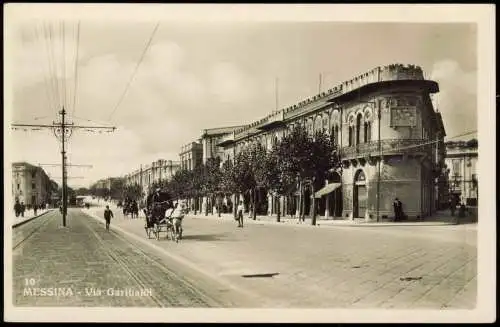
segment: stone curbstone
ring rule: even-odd
[[[14,228],[22,225],[33,220],[42,216],[46,214],[55,210],[56,209],[50,209],[46,211],[39,214],[39,215],[28,218],[19,222],[14,222],[14,224],[12,224],[12,228]]]

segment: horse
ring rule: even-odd
[[[187,211],[185,204],[181,202],[181,203],[176,204],[171,215],[170,216],[173,226],[175,239],[177,243],[180,239],[182,239],[183,228],[182,227],[182,223],[184,216]]]

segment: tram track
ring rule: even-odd
[[[55,217],[54,212],[50,212],[39,217],[32,219],[27,222],[17,226],[13,226],[12,230],[13,236],[13,245],[12,249],[13,251],[17,249],[26,241],[32,237],[35,233],[40,231],[44,227],[48,225]]]
[[[180,276],[160,262],[161,260],[146,252],[142,248],[126,238],[113,231],[108,232],[103,228],[100,230],[96,230],[95,226],[98,222],[85,221],[84,225],[87,227],[110,259],[114,262],[133,280],[136,285],[142,289],[152,289],[152,295],[148,297],[150,304],[159,307],[184,307],[189,305],[189,307],[221,307],[220,303],[197,288],[184,278]],[[111,235],[115,240],[106,239],[106,235]]]

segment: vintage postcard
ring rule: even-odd
[[[16,4],[4,5],[4,179],[4,305],[6,321],[15,322],[404,322],[486,322],[495,321],[495,264],[495,88],[494,5],[430,5],[72,4]]]

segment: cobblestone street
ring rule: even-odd
[[[129,240],[112,231],[107,233],[102,225],[77,210],[69,210],[67,228],[61,227],[61,215],[57,212],[50,212],[13,230],[13,304],[17,306],[123,306],[146,307],[221,307],[235,305],[217,293],[215,298],[206,292],[227,291],[223,289],[200,289],[201,280],[197,277],[195,287],[188,274],[182,274],[182,270],[172,270],[173,265],[167,263],[151,251],[145,251]]]
[[[307,227],[300,225],[276,225],[253,222],[247,223],[244,228],[237,228],[235,222],[215,217],[186,217],[184,223],[184,239],[177,244],[167,240],[147,240],[144,228],[144,220],[125,218],[115,209],[116,220],[112,221],[112,226],[154,247],[163,249],[167,255],[192,263],[199,270],[224,282],[244,290],[253,295],[264,307],[327,308],[407,308],[431,309],[449,308],[473,309],[476,303],[477,281],[477,260],[476,231],[473,225],[362,227],[329,226],[325,227]],[[92,210],[102,217],[102,211]]]

